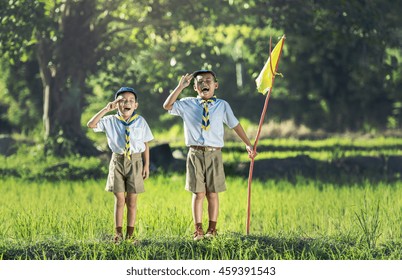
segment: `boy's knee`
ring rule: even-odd
[[[136,206],[137,199],[137,195],[135,194],[128,194],[126,198],[126,201],[127,207],[131,209],[131,208],[135,208]]]
[[[125,200],[123,199],[116,199],[116,206],[120,208],[120,207],[124,207],[125,203]]]
[[[135,209],[136,207],[136,202],[134,201],[127,201],[127,208],[131,209]]]
[[[136,208],[135,204],[133,205],[127,204],[127,208],[129,211],[133,211],[137,209]]]
[[[194,195],[195,199],[200,200],[200,199],[204,199],[205,197],[205,193],[203,192],[199,192],[201,193],[194,193]]]
[[[206,194],[208,199],[214,199],[218,197],[218,193],[214,192],[211,192]]]

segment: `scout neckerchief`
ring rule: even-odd
[[[119,112],[115,115],[116,118],[120,120],[120,121],[125,127],[125,142],[124,155],[129,159],[131,159],[130,140],[130,125],[140,116],[134,111],[131,117],[127,121],[121,116]]]
[[[214,96],[211,98],[206,100],[202,99],[201,100],[200,102],[203,106],[203,112],[201,126],[202,129],[207,131],[208,129],[209,131],[210,125],[209,114],[208,103],[211,103],[216,101],[216,96]]]

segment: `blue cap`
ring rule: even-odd
[[[208,73],[212,74],[215,80],[217,79],[216,76],[216,75],[212,70],[202,69],[200,70],[196,70],[198,71],[193,72],[193,74],[192,74],[194,78],[198,75],[200,74],[204,74]]]
[[[135,90],[133,88],[129,87],[121,87],[115,94],[115,99],[121,94],[125,92],[130,92],[134,94],[136,101],[137,99],[137,94]]]

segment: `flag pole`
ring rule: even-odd
[[[246,234],[249,235],[250,223],[251,203],[251,187],[253,174],[254,162],[254,158],[252,158],[250,164],[248,182],[248,186],[247,207],[247,217],[246,230]],[[260,121],[258,129],[253,148],[255,154],[257,147],[258,142],[261,131],[262,126],[267,109],[270,96],[272,90],[272,86],[268,92],[265,101],[263,110],[260,119]]]
[[[265,117],[267,110],[270,97],[272,90],[274,84],[275,76],[279,63],[277,63],[275,70],[275,72],[272,71],[272,61],[270,58],[270,63],[271,71],[273,72],[272,79],[272,85],[269,89],[267,93],[263,109],[261,115],[259,124],[253,148],[254,154],[256,153],[258,143],[262,127]],[[251,189],[253,173],[254,165],[254,157],[251,159],[249,171],[248,184],[247,207],[247,212],[246,231],[246,235],[249,235],[250,227],[251,204]],[[272,37],[270,37],[270,49],[269,53],[270,57],[269,58],[271,57],[272,47]],[[279,61],[281,55],[283,44],[282,44],[278,60]],[[286,39],[285,35],[283,38]]]

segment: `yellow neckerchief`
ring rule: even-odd
[[[212,103],[216,101],[216,96],[214,96],[207,100],[201,99],[200,102],[203,106],[203,112],[201,124],[201,128],[206,131],[209,130],[210,126],[209,114],[208,103]]]
[[[115,116],[116,118],[120,120],[120,121],[125,127],[125,142],[124,155],[129,159],[131,159],[130,138],[130,130],[129,126],[140,116],[134,111],[131,117],[126,121],[119,113],[119,111]]]

